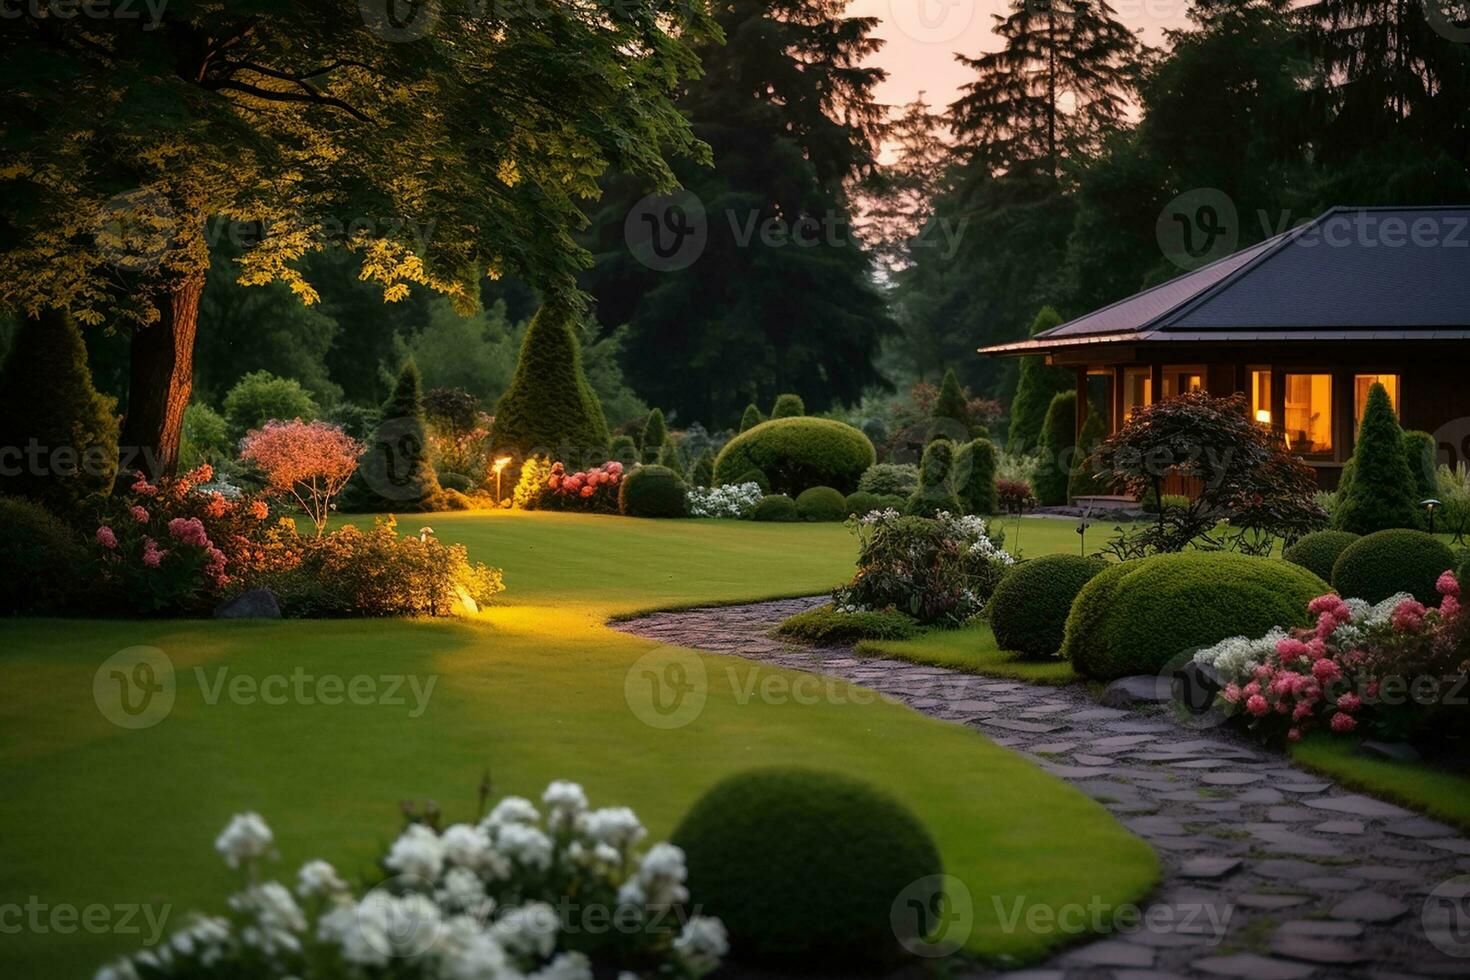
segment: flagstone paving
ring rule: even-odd
[[[860,655],[849,649],[794,646],[770,634],[777,622],[824,600],[803,599],[662,613],[614,624],[616,628],[678,646],[707,650],[838,678],[867,687],[926,714],[972,727],[1103,803],[1133,832],[1155,847],[1165,874],[1144,914],[1145,926],[1079,945],[1032,969],[997,975],[1030,980],[1165,980],[1169,977],[1406,980],[1416,977],[1470,976],[1470,843],[1454,829],[1394,805],[1344,790],[1223,728],[1191,729],[1158,704],[1127,710],[1100,707],[1084,687],[1041,686]]]

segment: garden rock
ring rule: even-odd
[[[282,614],[275,596],[268,588],[257,588],[249,590],[234,598],[221,603],[215,609],[213,615],[215,619],[280,619]]]
[[[1141,703],[1159,703],[1168,702],[1171,698],[1171,689],[1167,681],[1156,675],[1137,675],[1119,679],[1108,684],[1099,700],[1104,706],[1114,708],[1129,708]]]

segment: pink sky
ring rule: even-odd
[[[971,72],[952,58],[956,51],[972,56],[999,47],[992,30],[992,15],[1009,11],[1007,0],[852,0],[847,12],[851,16],[872,16],[881,20],[876,34],[887,42],[872,62],[888,71],[890,77],[878,90],[878,100],[893,105],[908,103],[923,89],[930,104],[941,107],[954,100],[959,88],[969,80]],[[1140,33],[1146,44],[1161,45],[1164,29],[1186,26],[1189,0],[1109,0],[1119,20]]]

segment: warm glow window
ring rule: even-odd
[[[1332,427],[1332,376],[1328,374],[1286,374],[1285,379],[1285,407],[1284,430],[1289,448],[1302,455],[1323,455],[1333,451]]]
[[[1254,369],[1250,371],[1251,418],[1263,426],[1269,427],[1273,424],[1272,375],[1270,369]]]
[[[1152,405],[1153,399],[1151,368],[1127,368],[1124,372],[1123,403],[1123,417],[1125,422],[1140,408]]]
[[[1167,399],[1185,393],[1204,390],[1204,372],[1202,367],[1166,366],[1163,370],[1163,386],[1162,397]]]
[[[1355,433],[1365,410],[1372,384],[1379,383],[1385,387],[1396,415],[1400,412],[1399,389],[1399,376],[1394,374],[1358,374],[1354,379],[1355,402],[1354,417],[1354,429]]]

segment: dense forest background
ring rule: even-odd
[[[1470,7],[1446,0],[1195,0],[1188,29],[1169,33],[1159,49],[1144,47],[1105,2],[1017,0],[994,27],[998,51],[959,53],[974,77],[952,106],[877,104],[874,20],[845,17],[846,0],[722,0],[715,9],[725,40],[700,49],[705,74],[686,89],[680,106],[713,154],[712,167],[681,158],[675,169],[686,192],[674,208],[629,177],[612,175],[579,237],[589,256],[580,284],[590,298],[582,337],[589,376],[613,425],[660,406],[679,426],[734,427],[747,402],[768,405],[779,391],[800,394],[809,411],[861,416],[867,406],[953,368],[974,394],[1010,403],[1016,365],[976,356],[976,347],[1024,337],[1044,305],[1070,318],[1309,219],[1332,205],[1470,203],[1470,28]],[[311,257],[306,271],[322,302],[304,307],[286,286],[240,287],[229,234],[219,234],[201,309],[194,399],[217,406],[241,375],[259,370],[297,379],[322,406],[379,403],[406,355],[413,354],[427,388],[464,388],[490,407],[509,383],[521,334],[539,299],[525,282],[485,280],[479,311],[466,318],[425,290],[386,305],[379,287],[359,281],[351,256],[329,250]],[[657,227],[698,220],[698,252],[690,263],[658,261],[629,243],[645,215]],[[127,382],[125,333],[95,327],[86,331],[98,387],[119,394]]]

